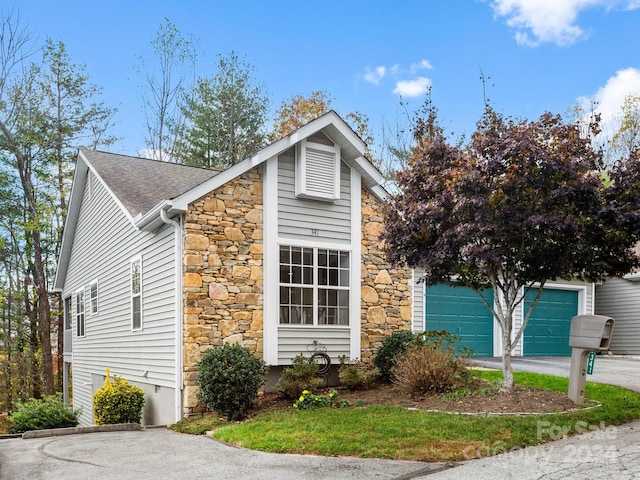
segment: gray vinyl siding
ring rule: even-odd
[[[294,148],[278,157],[278,238],[294,242],[298,240],[343,245],[348,249],[351,244],[351,207],[350,168],[341,162],[340,201],[328,202],[295,197],[295,163]],[[308,347],[314,340],[326,347],[333,364],[338,362],[341,355],[350,356],[350,328],[314,327],[296,327],[278,326],[278,365],[290,365],[293,357],[302,353],[306,356],[310,355]],[[352,259],[352,268],[359,268],[360,259]]]
[[[610,346],[611,353],[625,355],[640,355],[640,282],[617,278],[611,278],[596,287],[595,313],[612,317],[615,321],[614,331]]]
[[[278,235],[283,238],[319,241],[348,244],[350,240],[351,215],[350,210],[350,170],[345,164],[341,162],[341,188],[340,200],[333,202],[328,202],[299,198],[295,197],[295,163],[294,150],[292,149],[280,156],[278,163]]]
[[[313,344],[314,340],[326,348],[326,353],[330,356],[332,364],[339,364],[339,357],[343,355],[350,357],[350,329],[346,328],[316,327],[286,327],[280,326],[278,330],[278,365],[291,365],[293,358],[301,353],[308,358],[313,352]]]
[[[137,231],[100,182],[93,182],[91,197],[85,190],[66,277],[63,295],[72,294],[73,301],[73,404],[83,409],[81,425],[92,424],[92,395],[97,378],[104,376],[106,368],[132,382],[150,384],[161,388],[174,389],[175,385],[174,234],[172,227],[167,226],[154,233]],[[142,256],[142,331],[131,331],[130,259],[138,255]],[[76,311],[75,290],[85,287],[85,299],[89,298],[89,283],[98,279],[98,314],[92,315],[85,309],[85,337],[76,337],[75,315]],[[174,420],[172,413],[169,422]]]

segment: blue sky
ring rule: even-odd
[[[517,117],[535,118],[545,111],[564,113],[576,103],[596,101],[606,118],[612,117],[626,94],[640,95],[640,0],[326,0],[321,2],[300,0],[184,0],[178,1],[156,0],[57,0],[0,0],[0,7],[5,11],[14,8],[23,24],[43,41],[47,37],[64,42],[74,63],[84,65],[93,82],[103,88],[102,101],[117,108],[115,135],[123,138],[111,150],[134,155],[144,147],[144,132],[139,89],[141,82],[134,70],[139,55],[150,55],[150,42],[166,17],[199,44],[199,76],[214,76],[218,55],[234,51],[255,67],[254,77],[266,86],[273,111],[294,95],[308,96],[314,90],[323,90],[333,98],[332,107],[343,115],[356,110],[368,115],[374,135],[379,135],[382,123],[395,124],[400,115],[399,95],[415,110],[422,104],[426,87],[430,86],[442,125],[456,136],[471,133],[483,109],[483,87],[479,77],[482,72],[487,79],[486,94],[497,111]]]

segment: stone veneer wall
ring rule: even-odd
[[[184,351],[183,370],[184,374],[183,413],[187,415],[203,412],[206,408],[196,399],[198,369],[197,364],[205,350],[231,342],[240,343],[262,358],[263,342],[263,210],[262,177],[260,169],[256,167],[190,205],[186,214],[184,248],[184,318],[183,343]]]
[[[361,360],[370,363],[385,337],[395,330],[410,330],[412,323],[412,303],[410,283],[411,279],[411,270],[407,268],[396,268],[388,263],[385,258],[383,243],[380,238],[383,227],[382,205],[370,192],[362,188],[362,225],[361,302],[362,306],[361,313]]]

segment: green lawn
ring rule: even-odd
[[[177,430],[189,433],[199,433],[212,429],[214,438],[247,448],[269,452],[314,454],[328,456],[351,456],[426,461],[454,461],[503,452],[510,449],[537,444],[557,439],[564,433],[571,435],[590,429],[612,426],[640,418],[640,395],[623,388],[587,382],[585,397],[602,403],[602,407],[568,413],[521,416],[508,415],[486,417],[415,411],[400,407],[375,406],[335,409],[327,408],[299,411],[291,409],[260,413],[249,421],[228,423],[217,420],[209,421],[214,416],[184,421],[176,426]],[[569,379],[545,375],[517,372],[516,384],[567,392]],[[480,373],[484,379],[501,378],[501,372],[488,371]]]

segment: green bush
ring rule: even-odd
[[[225,344],[224,346],[209,350],[204,353],[199,364],[199,397],[208,408],[225,417],[229,420],[236,420],[244,418],[248,412],[254,405],[254,401],[265,382],[265,378],[268,368],[265,362],[257,358],[246,348],[237,344]]]
[[[140,423],[142,411],[144,404],[144,392],[140,387],[129,384],[127,380],[116,374],[111,382],[109,369],[107,369],[105,382],[103,386],[94,393],[93,402],[94,421],[96,425],[103,425],[125,423]]]
[[[375,382],[379,375],[379,371],[376,369],[372,369],[359,362],[347,362],[347,357],[343,355],[340,359],[340,365],[338,373],[341,384],[349,390],[363,390],[368,388]]]
[[[381,346],[376,353],[374,360],[374,364],[379,370],[381,379],[388,382],[394,378],[394,371],[397,361],[406,351],[410,346],[420,343],[420,337],[416,335],[412,332],[407,330],[397,330],[385,338]]]
[[[74,410],[67,406],[59,396],[53,395],[46,396],[41,399],[33,399],[26,402],[17,404],[17,410],[9,417],[10,425],[10,433],[22,433],[27,431],[58,428],[73,427],[78,426],[78,418],[81,412],[80,410]]]
[[[306,390],[312,390],[318,387],[325,382],[317,376],[319,365],[314,362],[310,362],[307,358],[302,355],[297,355],[292,362],[292,366],[284,368],[278,381],[275,386],[275,390],[282,393],[286,396],[293,399],[298,398]]]

